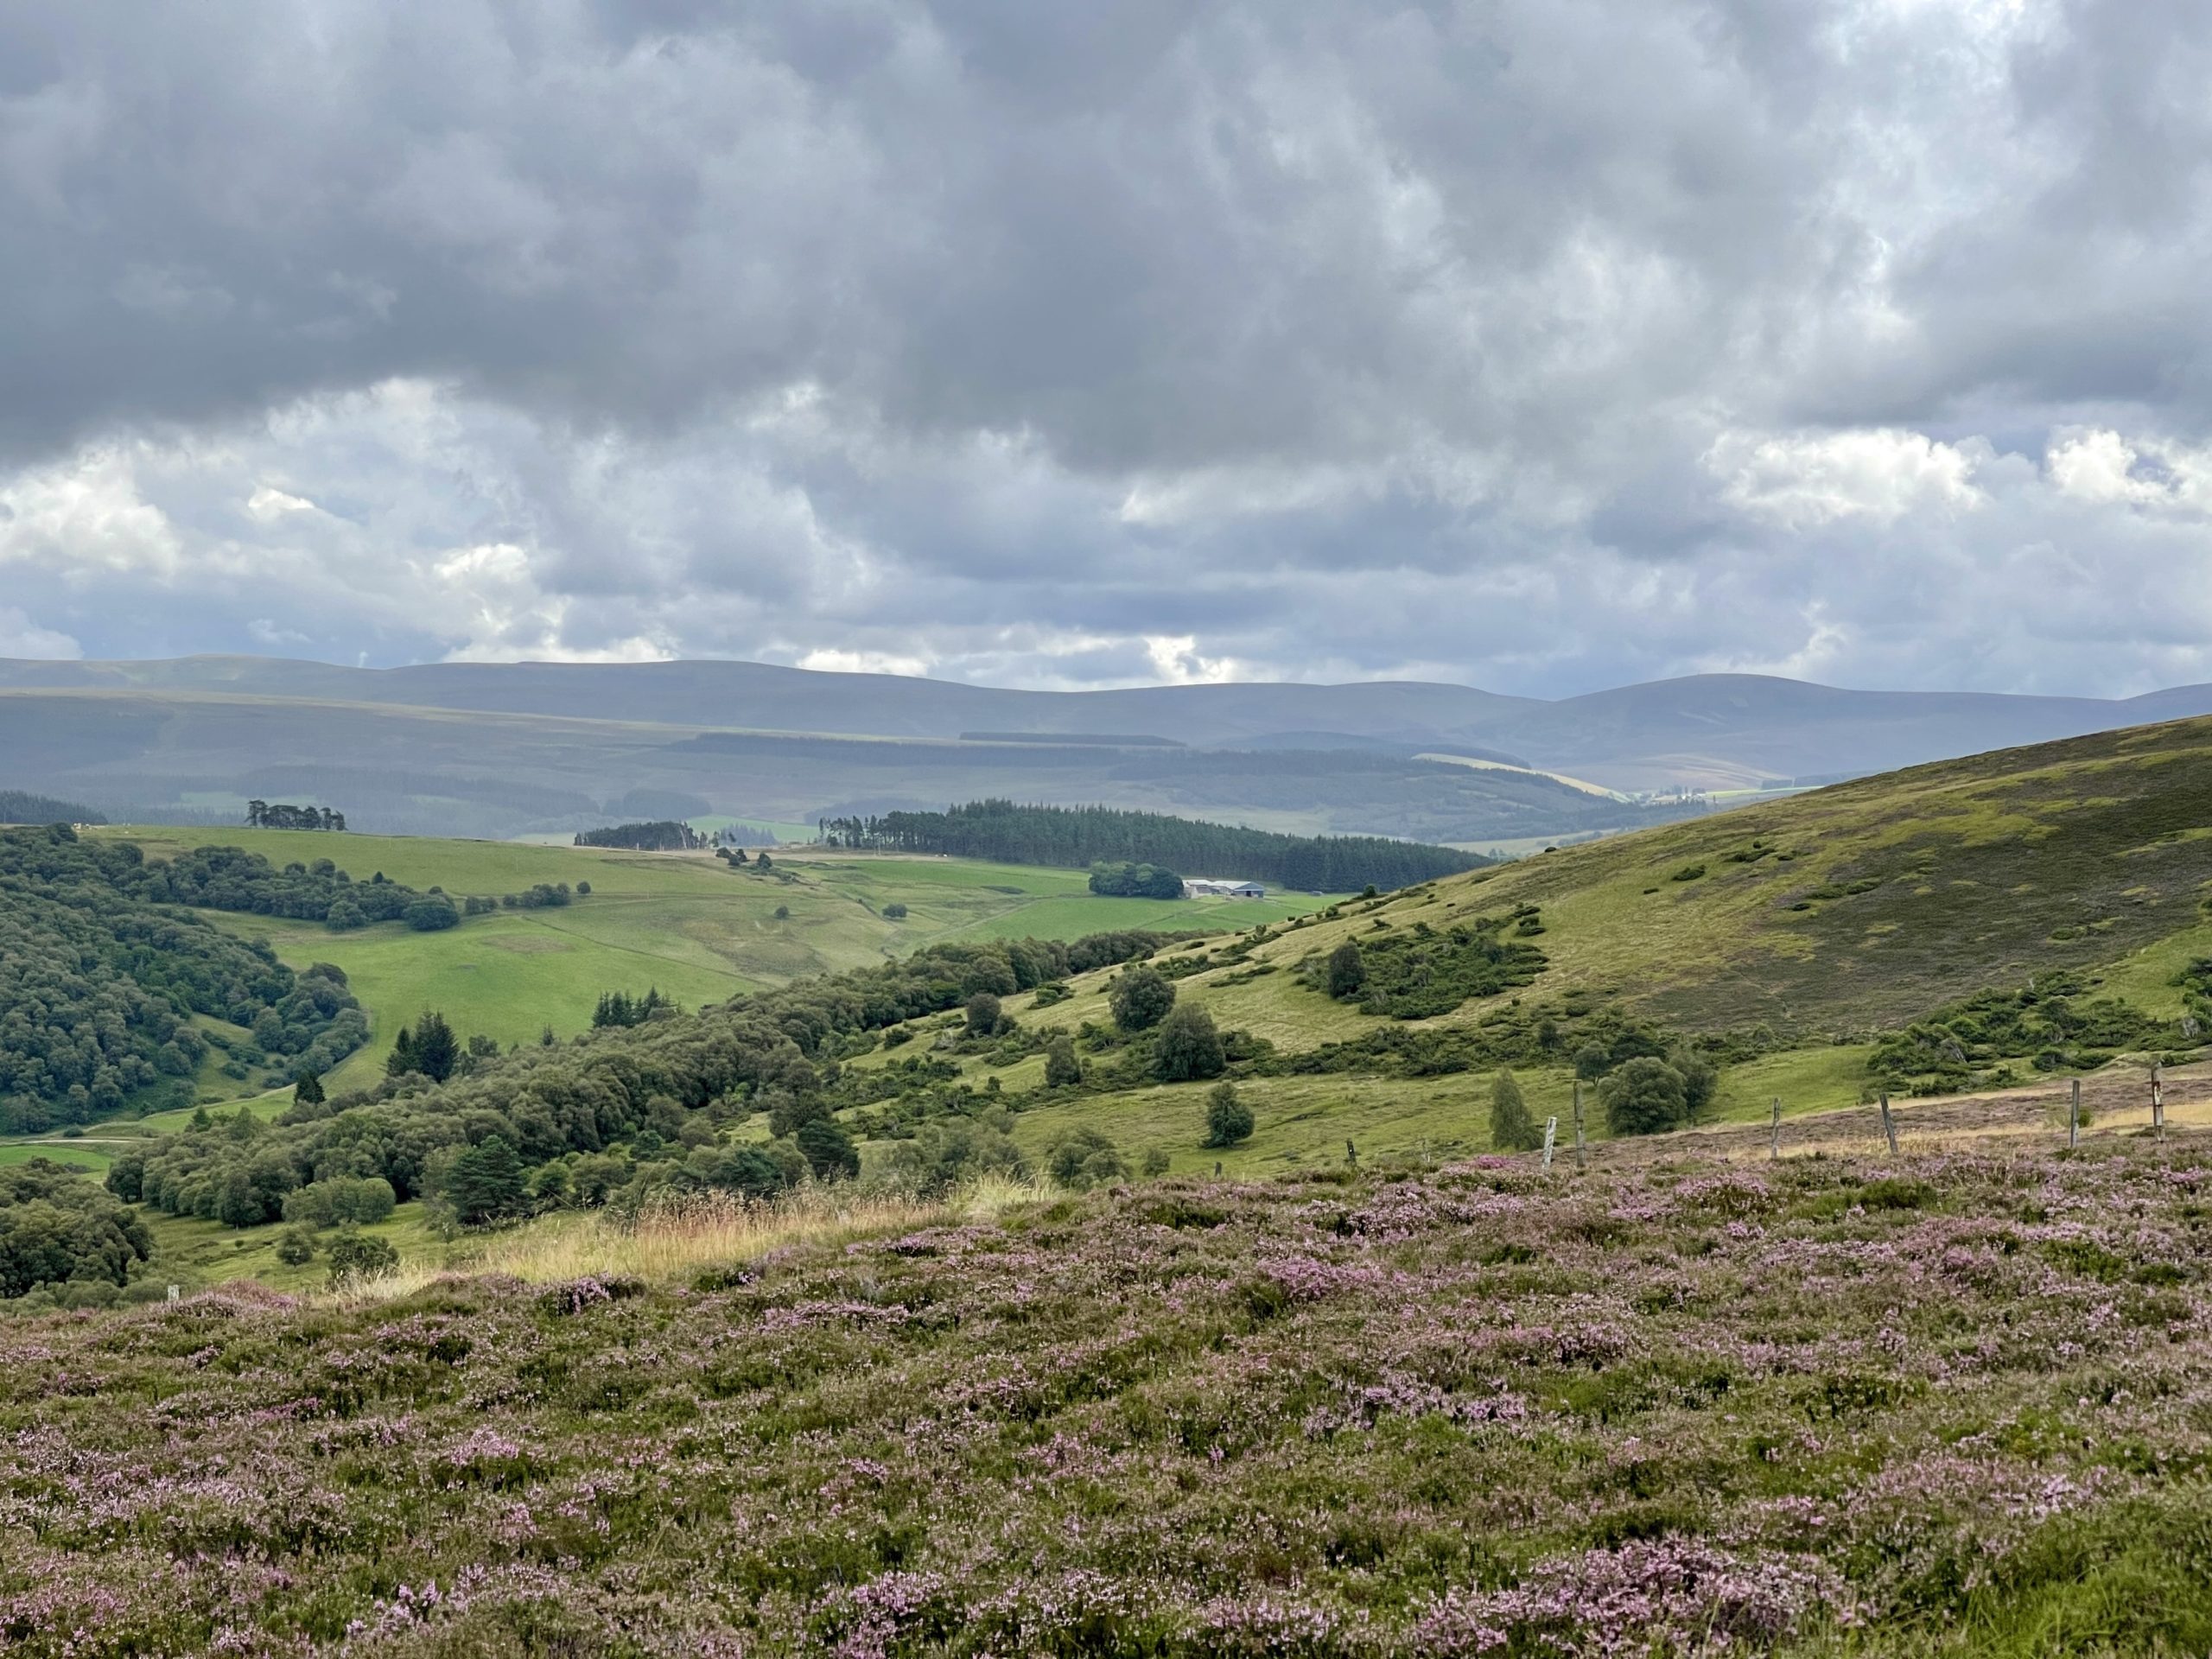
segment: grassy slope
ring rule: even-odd
[[[1326,902],[1300,895],[1166,902],[1092,897],[1083,873],[953,860],[785,855],[778,861],[786,879],[734,872],[709,856],[637,854],[516,843],[273,831],[116,827],[94,832],[137,841],[156,858],[208,843],[244,846],[279,863],[329,856],[360,880],[378,871],[413,887],[494,895],[545,882],[589,880],[594,893],[567,908],[500,912],[432,935],[385,926],[348,934],[274,918],[208,912],[210,921],[242,937],[266,938],[288,963],[337,963],[372,1017],[376,1039],[327,1080],[334,1090],[365,1085],[378,1075],[396,1030],[424,1007],[440,1007],[460,1029],[512,1043],[531,1041],[548,1023],[563,1035],[583,1027],[601,990],[654,987],[692,1007],[791,978],[862,964],[947,938],[1065,938],[1127,927],[1179,931],[1281,920]],[[274,1255],[275,1226],[238,1233],[218,1224],[149,1215],[162,1255],[159,1271],[188,1285],[250,1276],[286,1288],[320,1282],[324,1268],[286,1268]],[[183,1128],[188,1112],[91,1127],[84,1135],[0,1141],[0,1164],[45,1157],[99,1174],[130,1140]],[[289,1103],[290,1090],[223,1077],[213,1051],[197,1081],[203,1100],[271,1116]],[[409,1260],[444,1256],[410,1204],[381,1229]],[[224,1021],[199,1021],[240,1043],[248,1034]],[[909,907],[903,922],[880,914],[893,901]]]
[[[2212,886],[2212,721],[2196,720],[1941,763],[1577,848],[1421,888],[1294,927],[1255,950],[1247,963],[1179,982],[1224,1027],[1245,1027],[1293,1052],[1371,1031],[1379,1023],[1303,987],[1292,969],[1386,920],[1397,929],[1502,914],[1525,902],[1541,906],[1548,970],[1518,997],[1544,1003],[1577,991],[1683,1030],[1721,1032],[1769,1026],[1786,1048],[1726,1072],[1716,1115],[1725,1122],[1762,1118],[1778,1095],[1788,1114],[1847,1105],[1859,1099],[1870,1036],[1956,998],[2056,968],[2085,969],[2152,1014],[2179,1012],[2174,974],[2194,956],[2212,955],[2212,926],[2201,906]],[[1485,1145],[1489,1078],[1461,1077],[1402,1084],[1336,1077],[1259,1079],[1241,1086],[1259,1116],[1253,1142],[1222,1160],[1232,1170],[1341,1159],[1347,1135],[1375,1154]],[[1024,1116],[1016,1136],[1034,1146],[1077,1122],[1102,1126],[1133,1153],[1164,1145],[1179,1169],[1210,1167],[1217,1154],[1201,1148],[1204,1087],[1189,1086],[1049,1107]],[[1103,974],[1077,985],[1077,996],[1040,1012],[1017,998],[1009,1011],[1039,1027],[1107,1020]],[[1568,1079],[1539,1071],[1520,1077],[1537,1117],[1558,1111],[1566,1137]],[[1471,1024],[1496,1005],[1477,1001],[1426,1025]],[[1757,844],[1773,850],[1749,862],[1728,861]],[[1232,985],[1257,963],[1278,972]],[[1032,1080],[1017,1067],[1004,1087]]]
[[[251,916],[215,915],[211,919],[243,937],[266,938],[288,963],[331,961],[345,969],[374,1024],[376,1040],[338,1072],[335,1086],[354,1086],[373,1075],[398,1027],[423,1007],[439,1007],[461,1029],[510,1043],[531,1041],[548,1023],[563,1035],[582,1027],[601,990],[653,987],[692,1007],[797,977],[861,965],[945,938],[1057,937],[1123,928],[1192,929],[1282,918],[1321,903],[1302,896],[1166,902],[1091,897],[1083,873],[947,860],[781,855],[782,877],[733,871],[709,855],[638,854],[514,843],[271,831],[131,828],[99,831],[138,841],[156,858],[200,844],[238,844],[279,863],[329,856],[359,880],[378,871],[412,887],[494,896],[540,883],[589,881],[593,894],[566,908],[499,912],[440,934],[415,934],[391,925],[340,936],[320,926]],[[202,1084],[225,1098],[252,1091],[212,1074]],[[909,907],[904,921],[886,920],[883,907],[896,901]]]

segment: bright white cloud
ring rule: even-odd
[[[118,446],[88,449],[68,462],[29,471],[0,485],[0,564],[34,564],[74,584],[103,575],[168,576],[176,572],[183,555],[182,543],[166,515],[142,498],[137,474],[138,454]]]
[[[1862,518],[1885,527],[1910,514],[1962,512],[1981,506],[1986,499],[1973,480],[1977,467],[1990,452],[1986,441],[1952,446],[1916,432],[1877,429],[1835,433],[1756,438],[1732,432],[1707,450],[1704,464],[1722,483],[1722,499],[1739,511],[1793,530],[1815,529],[1842,519]]]
[[[823,671],[889,675],[919,677],[927,676],[934,664],[928,658],[890,652],[818,647],[798,657],[795,665],[801,668]]]
[[[2064,495],[2095,505],[2123,505],[2203,514],[2212,505],[2212,450],[2152,438],[2127,439],[2116,430],[2077,427],[2055,435],[2045,461],[2052,480]]]

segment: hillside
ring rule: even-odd
[[[1065,806],[1102,804],[1302,835],[1366,834],[1430,842],[1478,842],[1621,829],[1675,814],[1600,798],[1535,772],[1473,769],[1419,757],[1408,747],[1246,752],[721,729],[569,716],[321,702],[210,692],[0,689],[0,775],[14,786],[89,801],[115,821],[238,823],[251,798],[336,807],[355,830],[390,834],[499,838],[573,831],[628,817],[719,818],[767,826],[780,837],[807,834],[817,818],[943,807],[982,795]]]
[[[493,897],[550,884],[589,885],[590,896],[559,908],[505,908],[427,935],[396,928],[344,933],[277,917],[207,912],[212,925],[237,938],[267,940],[281,960],[302,969],[319,960],[338,964],[373,1020],[374,1039],[332,1082],[345,1088],[376,1077],[398,1027],[428,1007],[503,1045],[534,1041],[546,1026],[564,1037],[583,1028],[601,992],[658,990],[686,1007],[905,953],[938,941],[973,938],[1065,937],[1121,928],[1203,930],[1230,919],[1281,920],[1322,903],[1300,894],[1254,900],[1143,900],[1093,897],[1082,874],[969,861],[783,855],[774,872],[734,871],[705,854],[681,855],[418,838],[254,830],[196,830],[125,826],[99,830],[97,840],[131,842],[157,862],[204,844],[236,845],[276,863],[340,857],[361,878],[378,873],[413,887]]]
[[[1763,1116],[1774,1095],[1793,1113],[1921,1090],[1996,1086],[2097,1065],[2114,1056],[2191,1051],[2212,1025],[2212,970],[2185,987],[2183,971],[2212,954],[2212,721],[2196,720],[1940,763],[1440,880],[1200,952],[1179,952],[1178,997],[1274,1046],[1274,1056],[1240,1083],[1259,1119],[1253,1139],[1223,1154],[1181,1141],[1174,1166],[1267,1169],[1339,1154],[1347,1135],[1382,1153],[1482,1151],[1491,1074],[1511,1067],[1537,1115],[1568,1117],[1577,1060],[1587,1043],[1696,1051],[1719,1066],[1718,1114]],[[1202,1089],[1186,1084],[1142,1087],[1103,1101],[1043,1102],[1017,1122],[1016,1136],[1034,1148],[1077,1123],[1097,1124],[1138,1148],[1202,1120]],[[1373,1013],[1313,982],[1347,941],[1378,967],[1393,963],[1430,986]],[[1034,1015],[1071,1030],[1110,1023],[1103,977]],[[1536,955],[1541,969],[1480,992],[1481,957],[1504,944]],[[1033,1086],[1042,1070],[1036,1058],[995,1073],[1007,1090]],[[1436,991],[1475,971],[1475,994]],[[978,1087],[989,1068],[964,1060]]]
[[[2202,1252],[2212,1075],[2178,1067],[2165,1139],[2145,1136],[2139,1071],[2091,1077],[2092,1141],[2066,1152],[2064,1077],[2126,1052],[2188,1058],[2212,987],[2212,720],[1948,762],[1192,940],[1128,930],[1066,942],[1013,937],[1056,903],[973,866],[929,865],[1014,907],[965,916],[915,953],[486,1057],[441,1083],[418,1071],[348,1090],[0,1147],[0,1638],[22,1652],[196,1651],[1301,1654],[1319,1659],[1508,1654],[2181,1654],[2212,1643],[2198,1414],[2212,1320]],[[386,842],[391,878],[452,887],[591,865],[594,892],[557,924],[666,905],[623,949],[754,880],[688,855]],[[1540,1122],[1588,1072],[1590,1157],[1492,1156],[1495,1074],[1510,1067]],[[1631,1134],[1608,1119],[1622,1079],[1702,1069],[1713,1092],[1689,1134]],[[791,857],[791,892],[864,908],[915,861]],[[1897,1154],[1855,1101],[1888,1065],[1895,1088],[2030,1080],[2000,1096],[1906,1103]],[[419,938],[482,963],[502,912]],[[378,846],[371,838],[261,831],[272,846]],[[1224,1084],[1249,1122],[1209,1145]],[[1765,1101],[1786,1091],[1790,1117],[1770,1163]],[[38,1160],[99,1166],[101,1188]],[[419,988],[428,957],[382,982]]]
[[[321,704],[368,704],[665,727],[952,741],[969,733],[1165,739],[1202,748],[1322,752],[1349,744],[1503,758],[1624,789],[1725,788],[1882,771],[1941,758],[2212,712],[2212,686],[2181,687],[2127,700],[1839,689],[1764,676],[1711,674],[1623,687],[1553,701],[1425,683],[1202,684],[1078,692],[1033,692],[885,675],[826,672],[751,663],[702,661],[633,664],[442,664],[374,670],[249,657],[200,657],[166,661],[59,663],[0,660],[0,689],[151,695],[156,702],[219,696]],[[979,781],[965,795],[998,792]]]

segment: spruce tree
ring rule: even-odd
[[[417,1020],[413,1040],[415,1069],[436,1082],[443,1083],[453,1076],[461,1058],[461,1046],[448,1023],[436,1011],[426,1011]]]

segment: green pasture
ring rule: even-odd
[[[691,1008],[801,977],[898,957],[940,940],[1067,937],[1118,929],[1192,930],[1249,926],[1325,905],[1305,895],[1256,900],[1148,901],[1090,896],[1085,873],[959,860],[802,854],[777,857],[770,872],[729,866],[708,854],[649,854],[499,842],[157,826],[97,830],[137,842],[156,859],[208,844],[238,845],[281,864],[329,857],[359,880],[379,873],[412,887],[496,898],[543,883],[589,884],[593,890],[568,906],[497,911],[438,933],[415,933],[390,924],[348,933],[274,918],[210,912],[212,922],[243,938],[264,939],[293,967],[326,961],[343,969],[372,1021],[374,1039],[328,1080],[334,1088],[359,1087],[375,1077],[398,1029],[428,1007],[439,1009],[461,1031],[512,1046],[584,1029],[601,992],[654,988]],[[264,1085],[222,1077],[217,1052],[197,1082],[203,1099],[251,1098]],[[893,904],[907,908],[899,920],[882,913]]]
[[[57,1164],[96,1175],[103,1175],[113,1160],[117,1148],[90,1139],[71,1140],[49,1137],[0,1141],[0,1165],[21,1165],[41,1157]]]
[[[1161,1085],[1108,1096],[1078,1096],[1033,1107],[1015,1118],[1014,1138],[1033,1158],[1041,1158],[1057,1137],[1081,1128],[1094,1128],[1111,1138],[1134,1166],[1154,1147],[1167,1152],[1173,1173],[1211,1173],[1217,1161],[1230,1175],[1260,1176],[1344,1161],[1348,1139],[1363,1160],[1394,1158],[1450,1159],[1491,1151],[1489,1114],[1494,1073],[1465,1072],[1437,1077],[1408,1079],[1347,1077],[1256,1078],[1235,1085],[1255,1115],[1252,1139],[1232,1149],[1205,1147],[1207,1084]],[[1561,1147],[1572,1147],[1572,1073],[1566,1067],[1516,1071],[1516,1078],[1537,1122],[1556,1114]],[[1592,1100],[1586,1108],[1586,1128],[1594,1141],[1603,1129]]]
[[[156,1251],[146,1276],[159,1282],[175,1283],[188,1290],[247,1278],[285,1291],[321,1287],[327,1281],[328,1267],[321,1254],[309,1263],[295,1267],[281,1261],[275,1253],[282,1224],[236,1230],[218,1222],[166,1215],[143,1205],[139,1210],[153,1237]],[[400,1205],[385,1221],[360,1228],[362,1234],[383,1238],[397,1250],[404,1264],[428,1260],[442,1265],[455,1248],[429,1228],[419,1202]]]

